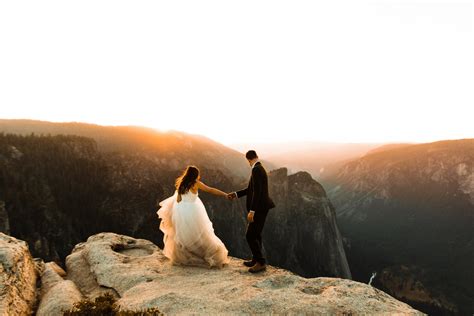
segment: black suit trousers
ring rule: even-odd
[[[266,211],[262,211],[254,213],[254,221],[248,225],[246,236],[247,241],[251,250],[253,256],[253,260],[258,262],[262,264],[266,263],[262,250],[262,233],[267,215],[268,214],[268,210]]]

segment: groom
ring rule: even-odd
[[[250,150],[246,153],[246,157],[252,169],[252,174],[247,188],[233,193],[229,193],[228,198],[231,199],[239,198],[246,195],[247,199],[246,205],[248,213],[248,220],[249,224],[247,229],[246,238],[252,253],[253,257],[251,261],[245,261],[243,265],[250,267],[249,272],[256,273],[266,270],[266,261],[262,252],[262,232],[269,209],[274,208],[275,205],[269,196],[268,187],[268,179],[266,171],[262,165],[258,160],[258,156],[254,150]]]

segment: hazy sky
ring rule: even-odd
[[[28,118],[55,121],[79,121],[113,125],[143,125],[165,130],[172,129],[205,135],[224,143],[305,140],[352,142],[417,141],[474,137],[474,62],[473,1],[361,1],[357,0],[291,1],[98,1],[61,1],[0,1],[0,118]]]

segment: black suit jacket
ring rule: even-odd
[[[268,210],[275,207],[275,204],[269,196],[268,187],[268,177],[266,171],[260,162],[257,162],[252,170],[252,174],[247,188],[236,192],[239,198],[246,195],[247,199],[246,206],[248,211],[252,210],[256,213],[263,212],[268,212]]]

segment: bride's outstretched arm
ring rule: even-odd
[[[227,193],[215,188],[207,186],[203,182],[199,181],[196,183],[198,184],[198,188],[204,191],[215,195],[227,197]]]

